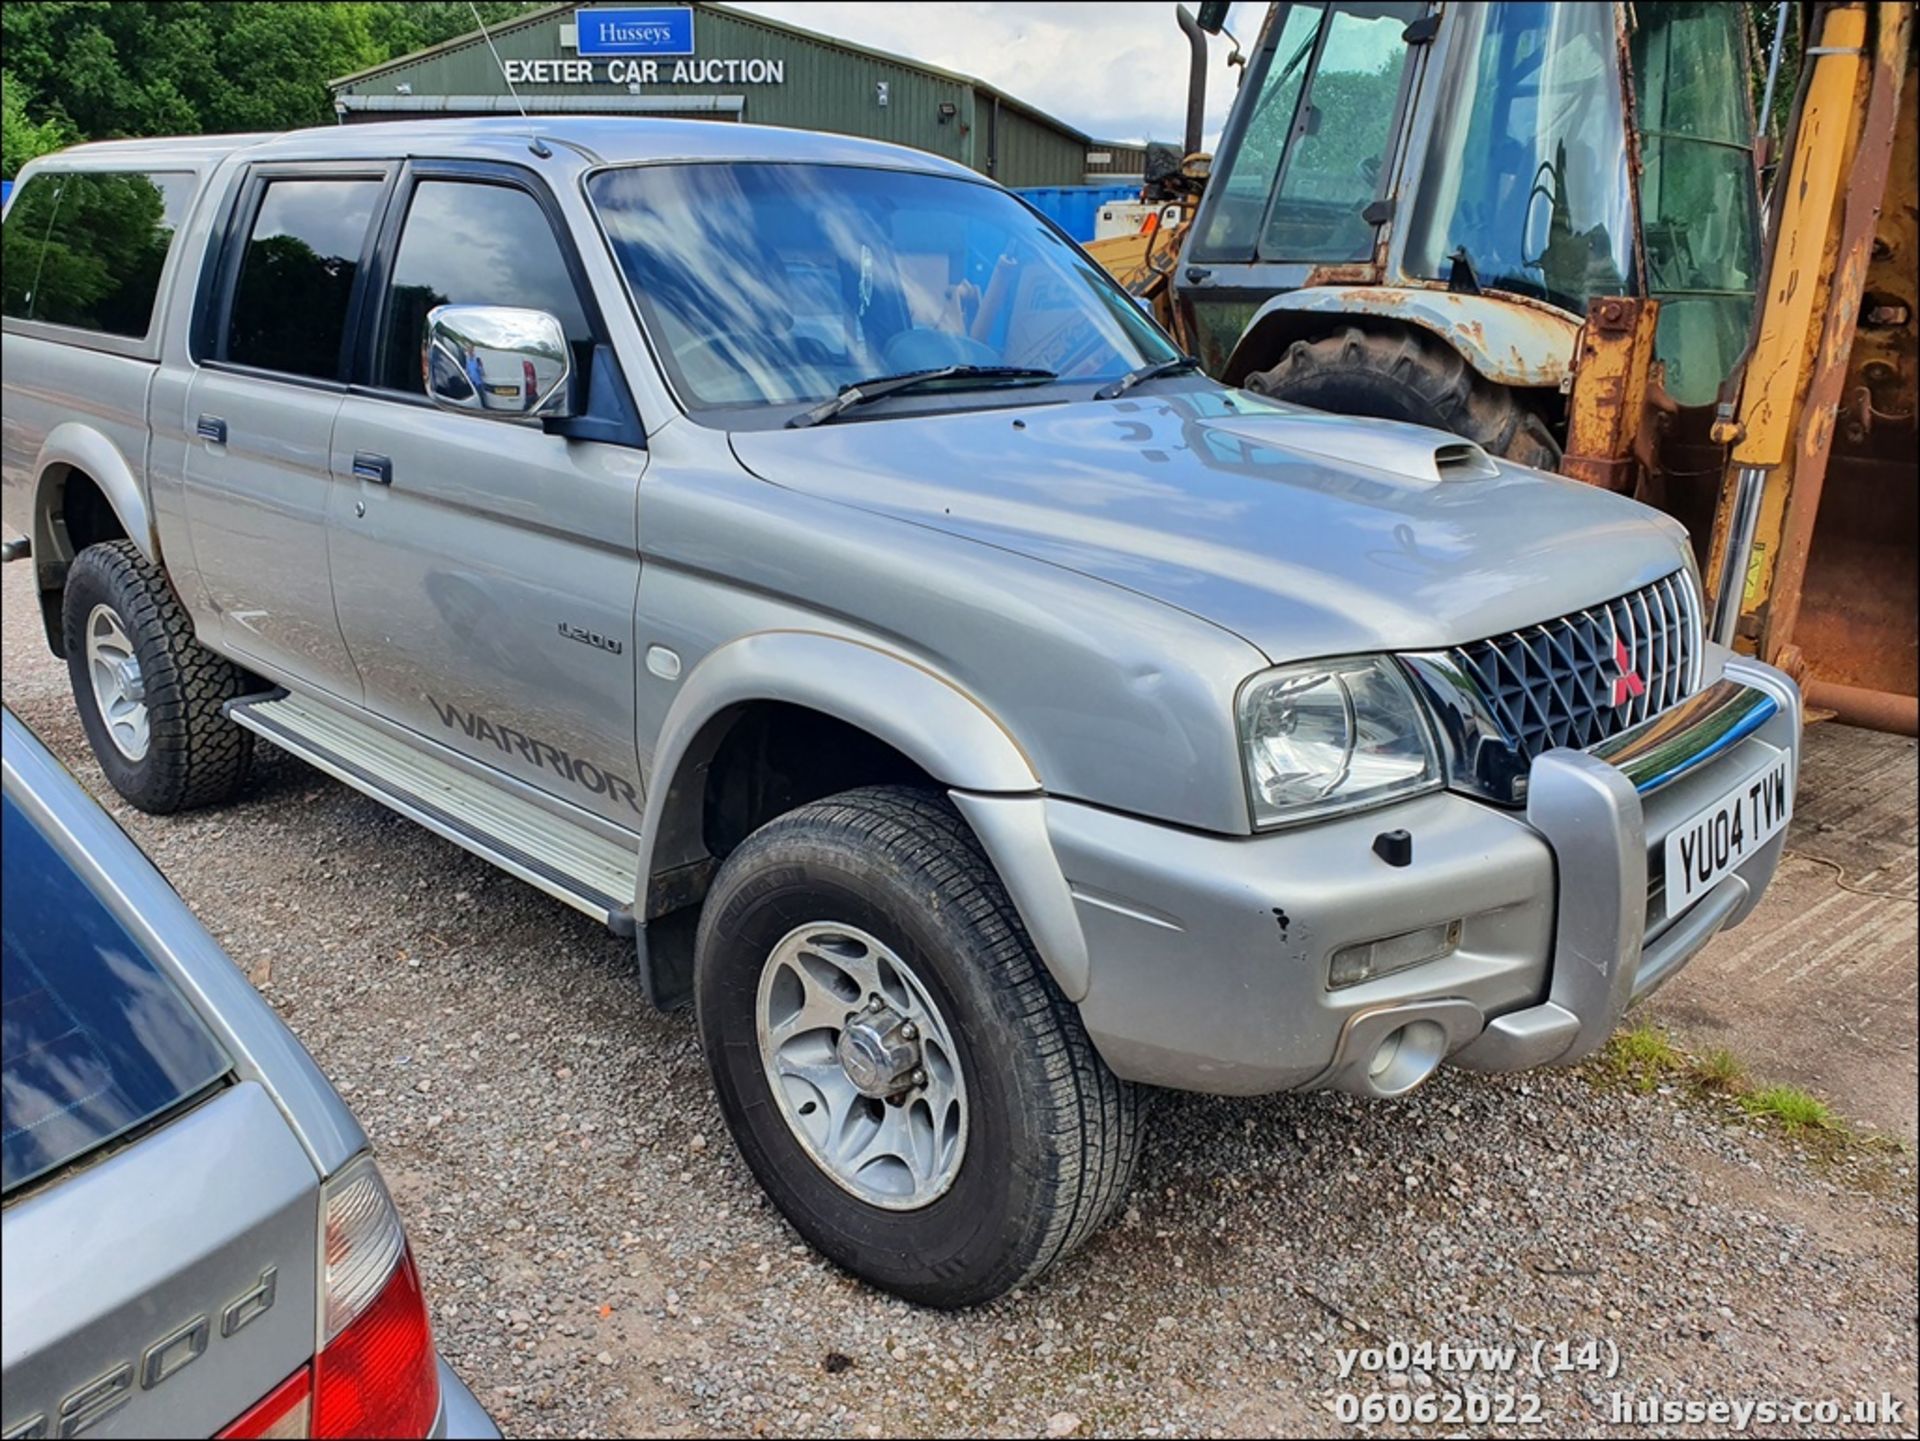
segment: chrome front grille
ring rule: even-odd
[[[1625,596],[1536,625],[1455,648],[1451,658],[1473,685],[1522,766],[1558,746],[1584,749],[1657,715],[1697,689],[1702,659],[1701,606],[1689,573],[1682,570]]]

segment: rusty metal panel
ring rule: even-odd
[[[1517,297],[1455,293],[1440,286],[1404,285],[1329,285],[1291,291],[1272,297],[1261,306],[1253,323],[1278,312],[1371,316],[1408,322],[1434,332],[1454,346],[1480,374],[1496,384],[1517,387],[1558,387],[1570,373],[1580,321],[1547,303]]]
[[[1855,132],[1853,116],[1867,72],[1865,58],[1866,6],[1858,4],[1829,7],[1818,32],[1820,53],[1804,76],[1789,151],[1781,176],[1754,342],[1746,364],[1732,451],[1721,490],[1707,574],[1722,573],[1740,470],[1753,466],[1768,472],[1765,500],[1745,573],[1740,610],[1743,617],[1757,617],[1769,599],[1786,511],[1793,432],[1813,373],[1819,318],[1826,310],[1838,249],[1837,207]],[[1742,633],[1757,641],[1758,619],[1744,621]]]
[[[1576,344],[1573,385],[1570,398],[1567,441],[1560,468],[1563,474],[1601,488],[1628,493],[1634,491],[1642,461],[1636,444],[1642,431],[1660,306],[1657,300],[1611,295],[1593,300]]]
[[[1810,693],[1841,702],[1850,714],[1871,721],[1907,715],[1920,681],[1915,635],[1916,596],[1913,368],[1913,105],[1903,104],[1914,15],[1906,4],[1835,4],[1822,9],[1774,217],[1774,239],[1758,331],[1743,391],[1725,497],[1742,466],[1766,470],[1767,491],[1740,598],[1740,639],[1807,681]],[[1710,574],[1718,572],[1728,544],[1733,508],[1724,502],[1716,522]],[[1905,135],[1905,165],[1888,195],[1894,152]]]
[[[1852,117],[1865,75],[1866,6],[1849,4],[1828,11],[1801,109],[1785,177],[1788,186],[1775,226],[1756,343],[1748,365],[1741,401],[1741,435],[1732,457],[1733,465],[1778,466],[1788,458],[1800,397],[1811,380],[1813,343],[1838,243],[1833,223],[1855,127]]]

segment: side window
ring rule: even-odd
[[[194,191],[194,176],[184,173],[42,172],[29,179],[9,209],[5,226],[0,308],[5,315],[125,337],[144,337],[151,327],[161,273],[175,233]]]
[[[379,179],[296,178],[271,180],[265,188],[242,258],[222,357],[233,362],[296,375],[336,379],[349,302],[365,238],[383,185]]]
[[[478,182],[426,180],[416,185],[401,234],[385,306],[376,381],[385,388],[424,394],[421,356],[426,316],[435,307],[447,304],[480,304],[539,309],[557,317],[573,348],[576,373],[583,376],[593,345],[592,332],[556,236],[542,207],[529,193],[511,186]]]

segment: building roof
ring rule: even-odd
[[[708,0],[689,0],[689,9],[717,11],[738,22],[836,48],[972,89],[1083,143],[1094,144],[1084,132],[986,82],[961,73]],[[328,82],[333,91],[430,59],[485,43],[488,32],[495,36],[553,21],[581,7],[583,0],[564,0],[482,31],[478,29]]]

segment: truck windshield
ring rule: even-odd
[[[230,1063],[204,1025],[123,925],[60,856],[9,794],[0,811],[0,892],[0,1114],[3,1118],[3,1180],[5,1193],[86,1155],[204,1090],[230,1070]]]
[[[748,163],[643,165],[602,171],[589,184],[590,196],[639,311],[683,401],[695,409],[790,406],[817,402],[864,378],[947,367],[1010,366],[1054,372],[1060,382],[1105,382],[1178,353],[1131,299],[1016,198],[991,185],[926,174],[846,166]],[[910,392],[917,397],[958,388],[996,405],[1037,387],[993,387],[961,376]]]
[[[1636,6],[1637,24],[1630,45],[1642,160],[1640,199],[1649,293],[1662,302],[1654,342],[1668,395],[1681,406],[1709,406],[1740,361],[1752,319],[1760,250],[1751,108],[1746,83],[1745,18],[1738,7],[1695,2]]]
[[[1452,279],[1462,258],[1481,286],[1542,299],[1582,316],[1590,298],[1634,289],[1631,183],[1626,153],[1624,107],[1613,6],[1600,4],[1503,3],[1458,8],[1454,55],[1462,58],[1449,66],[1410,224],[1403,265],[1409,276]]]

